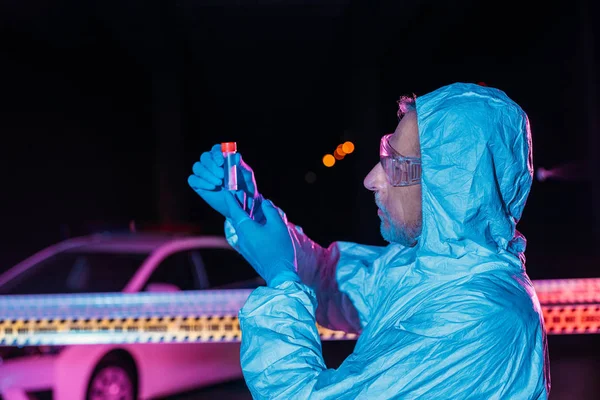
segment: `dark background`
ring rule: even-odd
[[[594,257],[598,240],[598,172],[597,109],[598,28],[591,25],[599,9],[591,0],[539,5],[526,1],[478,2],[305,0],[301,1],[196,0],[156,1],[5,0],[0,5],[0,116],[2,175],[2,245],[0,271],[39,249],[69,236],[107,229],[126,229],[132,219],[139,227],[184,226],[205,233],[222,234],[222,220],[189,189],[186,180],[195,159],[217,142],[235,140],[246,161],[254,168],[260,190],[288,213],[289,218],[324,246],[337,239],[382,245],[373,197],[362,185],[362,179],[378,159],[379,136],[395,129],[398,96],[405,94],[423,94],[454,81],[481,82],[501,89],[522,106],[531,117],[535,167],[552,168],[576,161],[580,169],[570,180],[535,182],[519,229],[528,237],[528,269],[532,278],[596,276]],[[329,170],[322,165],[321,157],[345,140],[353,140],[357,150]],[[304,178],[308,171],[316,173],[317,181],[310,185]]]

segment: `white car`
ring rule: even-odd
[[[264,284],[251,267],[222,237],[206,236],[181,236],[162,234],[137,233],[133,234],[102,234],[70,239],[47,248],[18,264],[0,276],[0,294],[43,294],[199,290],[210,288],[253,288]],[[0,347],[0,400],[17,400],[51,396],[56,400],[107,399],[129,400],[158,398],[215,383],[242,377],[239,356],[239,343],[224,343],[173,344],[165,343],[115,345],[111,344],[58,346]]]

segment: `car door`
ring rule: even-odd
[[[239,363],[239,343],[171,343],[165,344],[157,343],[136,345],[136,352],[145,364],[140,378],[145,380],[148,388],[148,393],[154,396],[160,396],[164,394],[179,392],[198,387],[208,383],[216,382],[228,379],[241,377],[241,369]],[[203,274],[200,258],[198,250],[186,250],[173,253],[159,263],[144,285],[144,291],[160,292],[164,290],[169,292],[178,291],[193,291],[207,288],[206,278]]]

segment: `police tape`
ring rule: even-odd
[[[98,344],[115,343],[177,343],[238,342],[242,339],[238,316],[211,316],[191,317],[162,317],[140,318],[108,319],[25,320],[3,321],[0,325],[0,345],[16,346],[39,345]],[[319,334],[322,340],[328,341],[335,340],[349,340],[356,339],[357,335],[344,332],[331,330],[318,325]]]
[[[215,316],[155,317],[136,318],[52,319],[6,320],[0,322],[0,345],[18,346],[35,345],[97,344],[110,343],[140,343],[239,342],[242,334],[237,316],[231,315]],[[556,306],[542,306],[545,325],[548,334],[575,334],[600,333],[600,304]],[[357,339],[358,335],[330,329],[317,325],[321,339],[325,341]]]
[[[600,333],[600,303],[596,304],[570,305],[542,306],[545,327],[548,334],[558,335],[559,334],[577,334]]]
[[[241,340],[241,332],[237,315],[252,289],[235,290],[213,290],[167,293],[115,293],[48,295],[13,295],[0,297],[0,344],[10,346],[121,343],[237,342]],[[587,304],[577,304],[596,299],[596,294],[589,292],[596,290],[599,279],[572,281],[567,280],[555,281],[535,281],[536,292],[541,301],[546,330],[550,334],[567,334],[600,333],[600,301]],[[322,340],[353,340],[357,338],[356,334],[332,330],[316,325]],[[569,299],[578,301],[569,304],[559,304]],[[567,290],[575,290],[575,294],[564,293]],[[550,303],[545,305],[543,299]]]
[[[54,295],[13,295],[0,297],[0,345],[10,346],[121,343],[169,343],[192,342],[235,342],[241,340],[241,332],[237,315],[252,290],[215,290],[166,293],[117,293]],[[322,340],[355,340],[357,335],[317,326]]]
[[[554,304],[568,304],[591,303],[600,303],[600,278],[582,278],[580,279],[566,279],[544,280],[534,280],[533,284],[539,300],[541,304],[547,305]]]

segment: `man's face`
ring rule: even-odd
[[[390,185],[381,163],[377,164],[364,179],[364,186],[375,193],[375,201],[379,208],[378,213],[381,220],[381,234],[386,241],[397,243],[407,246],[414,246],[418,237],[421,233],[422,221],[421,184],[401,187],[395,187]],[[389,141],[394,150],[406,157],[420,157],[420,146],[416,111],[408,111],[401,120]]]

